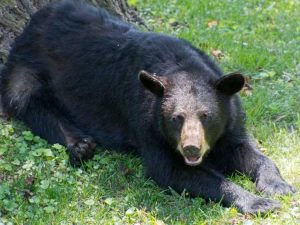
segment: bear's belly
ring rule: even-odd
[[[110,101],[102,101],[99,98],[97,101],[93,101],[91,96],[88,98],[81,101],[78,99],[74,99],[74,95],[71,101],[64,102],[66,106],[76,127],[77,127],[86,134],[91,136],[101,146],[105,148],[121,151],[122,152],[135,151],[136,147],[134,136],[129,127],[127,119],[123,117],[116,107],[112,104],[106,104]]]

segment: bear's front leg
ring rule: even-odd
[[[244,138],[232,138],[221,142],[227,144],[220,144],[219,152],[215,152],[215,161],[219,161],[219,168],[225,169],[227,173],[238,171],[247,175],[251,177],[256,184],[256,189],[263,192],[267,195],[275,194],[279,194],[281,195],[294,193],[296,190],[283,179],[279,171],[274,162],[260,152],[253,141],[248,137]],[[219,160],[220,156],[221,155],[222,160]]]
[[[221,174],[210,168],[202,166],[198,167],[191,167],[183,165],[183,159],[176,159],[172,158],[172,154],[176,154],[174,152],[170,152],[158,147],[154,147],[152,142],[152,146],[148,145],[148,147],[143,148],[142,153],[147,174],[149,176],[159,185],[164,188],[170,187],[180,193],[185,190],[193,197],[199,196],[205,199],[220,202],[220,200],[224,206],[236,206],[241,212],[254,214],[258,212],[265,213],[279,208],[280,204],[275,201],[259,197],[247,191],[235,184],[224,178]]]

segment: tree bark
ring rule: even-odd
[[[15,37],[19,35],[30,18],[30,16],[40,8],[46,4],[56,0],[0,0],[0,72],[4,63],[6,62],[10,47]],[[139,25],[145,25],[141,19],[137,15],[135,10],[129,7],[126,0],[84,0],[94,5],[102,7],[106,9],[111,13],[119,17],[123,20],[131,23],[135,23]]]

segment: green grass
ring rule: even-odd
[[[75,169],[70,166],[64,147],[57,145],[50,146],[43,140],[35,136],[19,123],[0,121],[0,223],[27,224],[249,224],[300,224],[300,196],[299,192],[292,196],[273,196],[283,204],[279,212],[261,216],[242,215],[233,208],[224,208],[217,203],[206,203],[200,198],[191,199],[182,194],[167,194],[150,180],[145,179],[141,160],[133,156],[127,156],[99,149],[99,153],[82,169]],[[216,48],[224,54],[219,63],[225,72],[229,72],[238,70],[243,72],[251,79],[252,95],[242,95],[243,101],[248,116],[247,127],[267,155],[275,161],[285,179],[299,190],[300,186],[300,39],[300,0],[275,1],[261,0],[238,1],[234,0],[213,1],[183,0],[140,0],[131,2],[137,6],[146,22],[156,31],[175,35],[186,39],[209,53]],[[253,183],[242,175],[234,175],[231,179],[245,188],[255,192]],[[217,19],[217,25],[209,28],[208,23]]]

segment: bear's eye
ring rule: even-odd
[[[172,122],[177,125],[179,125],[183,124],[184,118],[185,117],[181,114],[177,114],[179,115],[174,115],[172,118]]]

